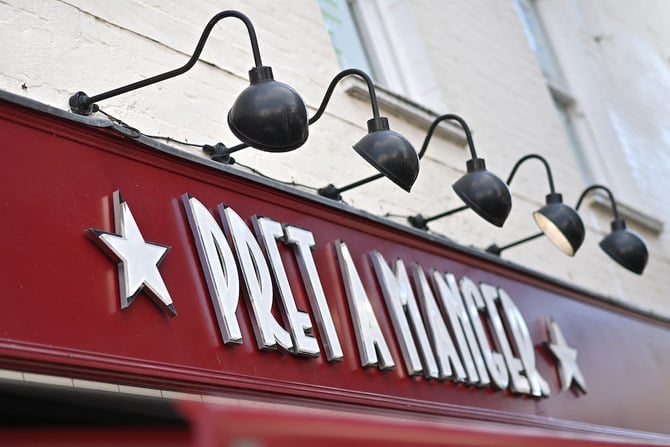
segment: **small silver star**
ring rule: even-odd
[[[547,317],[546,321],[549,338],[550,340],[545,343],[558,361],[558,369],[562,390],[566,392],[574,383],[585,395],[587,392],[586,382],[581,372],[577,363],[577,350],[567,345],[566,341],[558,324],[551,317]]]
[[[157,267],[162,261],[170,247],[145,241],[137,225],[128,205],[123,199],[119,191],[113,193],[115,228],[115,234],[91,228],[86,231],[101,249],[107,253],[118,265],[118,270],[121,308],[124,309],[130,305],[138,294],[143,290],[160,306],[176,317],[176,311],[169,293]]]

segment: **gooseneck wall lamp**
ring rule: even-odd
[[[636,234],[626,229],[626,224],[624,220],[619,217],[616,202],[613,195],[609,189],[605,186],[596,184],[585,189],[580,196],[577,203],[576,208],[578,210],[587,194],[598,189],[605,191],[608,196],[612,206],[613,220],[611,223],[611,232],[598,243],[605,253],[623,267],[637,274],[642,274],[648,260],[648,252],[644,241]],[[486,249],[487,252],[500,255],[502,251],[535,239],[541,237],[544,233],[539,233],[527,237],[500,247],[496,245],[492,245]]]
[[[497,226],[501,227],[512,209],[511,195],[507,186],[502,180],[492,173],[486,170],[485,160],[477,157],[470,129],[464,119],[457,115],[451,114],[445,114],[435,119],[429,128],[419,155],[423,157],[434,131],[439,123],[444,120],[456,121],[464,130],[471,155],[471,159],[466,162],[466,173],[451,186],[456,193],[466,205],[458,208],[429,217],[425,217],[420,214],[408,217],[408,222],[416,228],[427,229],[427,223],[469,208],[487,221]]]
[[[457,115],[451,114],[445,114],[436,118],[430,125],[417,158],[423,158],[436,127],[444,120],[456,121],[461,125],[465,132],[472,158],[466,163],[467,173],[458,180],[453,186],[456,193],[467,205],[451,212],[461,211],[471,207],[478,214],[488,221],[501,227],[511,209],[511,196],[507,187],[498,177],[486,170],[485,161],[477,157],[470,129],[464,119]],[[331,184],[319,189],[318,194],[336,200],[341,200],[341,193],[381,178],[382,174],[377,174],[338,188]],[[425,229],[427,222],[444,216],[442,215],[435,216],[428,218],[419,215],[409,217],[409,222],[416,227]]]
[[[287,85],[274,80],[271,67],[263,66],[254,27],[248,17],[238,11],[228,10],[216,14],[208,23],[203,31],[193,54],[187,63],[179,68],[90,97],[85,93],[80,91],[70,97],[69,103],[72,111],[77,114],[88,115],[99,110],[97,102],[157,83],[180,75],[191,69],[199,58],[208,37],[215,24],[226,17],[234,17],[243,21],[246,26],[250,39],[255,65],[249,72],[250,85],[241,92],[228,113],[228,123],[232,133],[246,145],[265,151],[274,152],[290,151],[303,145],[308,138],[308,122],[305,104],[296,91]]]
[[[562,203],[562,194],[556,193],[553,178],[549,164],[542,156],[535,154],[529,154],[518,160],[514,166],[508,178],[507,183],[509,186],[517,170],[525,161],[532,159],[536,159],[542,162],[546,170],[550,191],[545,197],[546,203],[543,207],[533,213],[533,217],[536,223],[551,242],[567,255],[573,256],[581,245],[584,239],[585,231],[583,223],[576,210]]]
[[[589,192],[595,189],[602,189],[606,191],[611,201],[614,220],[611,223],[611,230],[610,234],[600,241],[599,245],[608,255],[623,267],[637,274],[641,275],[648,261],[648,252],[644,241],[636,234],[626,229],[625,221],[619,217],[614,197],[609,189],[601,185],[594,185],[585,190],[580,197],[577,206],[578,209],[585,195]]]
[[[551,242],[567,255],[573,256],[581,245],[585,234],[584,225],[576,210],[562,203],[562,195],[555,192],[553,178],[549,164],[542,156],[535,154],[530,154],[523,157],[516,162],[508,178],[507,183],[509,185],[521,164],[530,159],[536,159],[542,162],[546,170],[550,189],[550,193],[546,197],[546,205],[533,213],[534,220]],[[491,246],[487,251],[494,253],[499,247]]]
[[[418,175],[419,169],[419,158],[414,148],[405,137],[389,128],[388,119],[379,115],[379,108],[374,87],[371,78],[364,72],[358,69],[346,69],[337,74],[332,80],[317,111],[308,121],[310,125],[316,122],[323,114],[337,83],[346,77],[354,75],[362,78],[367,83],[372,109],[373,117],[367,121],[368,133],[353,145],[354,150],[381,173],[376,178],[385,176],[406,191],[409,192]],[[320,195],[336,200],[340,200],[339,190],[332,185],[318,190]]]

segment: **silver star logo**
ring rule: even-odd
[[[161,307],[176,317],[176,311],[169,293],[158,269],[159,265],[171,247],[145,241],[137,225],[128,205],[123,199],[119,191],[113,193],[113,200],[115,227],[116,234],[91,228],[86,230],[96,244],[118,264],[118,271],[121,309],[124,309],[130,305],[138,294],[143,290]]]
[[[586,395],[587,391],[586,382],[581,372],[577,363],[577,350],[569,346],[566,341],[558,324],[551,317],[547,317],[546,320],[548,334],[550,339],[546,344],[558,362],[558,368],[559,376],[563,392],[567,390],[574,384]]]

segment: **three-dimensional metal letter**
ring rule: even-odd
[[[231,248],[221,228],[212,215],[203,204],[193,197],[185,193],[182,197],[182,201],[194,239],[195,244],[214,310],[218,326],[224,343],[242,343],[242,335],[236,315],[239,301],[239,278],[235,261]]]
[[[432,278],[444,309],[448,317],[452,331],[455,337],[458,348],[468,376],[468,383],[482,387],[489,385],[490,380],[473,331],[468,314],[465,308],[454,276],[449,273],[441,273],[432,269]]]
[[[498,300],[498,289],[496,287],[486,284],[481,284],[480,289],[484,298],[488,315],[494,334],[494,341],[498,349],[502,354],[505,360],[510,379],[509,386],[510,390],[514,393],[521,394],[530,394],[531,390],[527,378],[522,375],[523,365],[520,359],[514,356],[496,303]]]
[[[430,288],[424,272],[418,264],[414,264],[412,271],[415,285],[417,289],[419,298],[420,306],[425,320],[428,327],[430,336],[440,369],[439,379],[451,379],[457,382],[466,382],[467,376],[458,353],[437,303],[433,293]]]
[[[341,346],[326,299],[322,284],[312,254],[312,250],[315,245],[314,237],[310,231],[294,226],[284,225],[285,242],[293,247],[307,296],[310,302],[314,318],[327,360],[332,361],[339,361],[343,359],[343,352]]]
[[[488,340],[488,336],[482,322],[480,311],[485,309],[485,303],[477,286],[472,280],[465,276],[460,279],[460,288],[464,303],[469,315],[480,350],[493,384],[499,389],[506,389],[509,383],[509,375],[506,368],[503,356],[498,352],[493,351]]]
[[[218,209],[227,231],[232,237],[234,247],[238,257],[246,286],[250,308],[252,315],[252,325],[259,349],[265,349],[274,348],[278,345],[285,350],[292,351],[293,343],[290,334],[277,321],[272,313],[273,299],[273,285],[269,269],[260,247],[254,236],[242,219],[232,208],[219,205]]]
[[[387,369],[395,367],[394,362],[368,297],[347,246],[343,241],[336,241],[335,246],[346,293],[362,366],[366,367],[376,365],[381,369]]]
[[[283,239],[284,233],[280,223],[267,217],[253,216],[252,222],[256,232],[259,236],[268,258],[279,294],[282,301],[286,319],[289,325],[294,345],[293,352],[299,355],[318,357],[320,351],[316,340],[311,334],[312,324],[308,313],[297,310],[294,296],[289,283],[277,244],[277,240]]]
[[[535,366],[535,359],[534,346],[528,329],[523,317],[518,309],[507,293],[503,289],[499,289],[499,297],[519,356],[524,367],[524,371],[529,381],[532,395],[537,397],[550,396],[550,389],[548,384],[540,375]]]
[[[403,261],[399,259],[395,260],[394,267],[395,273],[390,269],[383,257],[377,250],[370,253],[377,278],[381,286],[384,297],[406,366],[408,374],[415,375],[422,373],[425,364],[425,377],[438,378],[438,369],[435,359],[409,280]],[[416,337],[421,351],[421,359],[415,343],[414,337]]]

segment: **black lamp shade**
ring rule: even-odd
[[[484,159],[474,158],[467,161],[467,173],[452,185],[453,189],[465,204],[481,217],[498,227],[502,227],[511,210],[512,201],[508,186],[498,177],[486,170]]]
[[[228,124],[235,136],[250,146],[267,152],[284,152],[296,149],[304,144],[308,136],[308,120],[305,104],[297,92],[287,85],[273,79],[271,68],[264,66],[252,68],[249,73],[251,84],[239,95],[228,114]]]
[[[600,247],[613,259],[618,263],[627,269],[637,274],[642,274],[648,260],[648,252],[644,242],[639,236],[634,233],[627,230],[623,220],[617,219],[611,223],[612,232],[599,243]]]
[[[369,133],[353,146],[357,153],[384,175],[407,192],[409,192],[419,173],[419,158],[413,146],[399,133],[389,130],[387,118],[379,117],[368,120],[368,129]]]
[[[585,231],[583,223],[577,212],[573,208],[569,207],[562,203],[562,195],[554,192],[546,196],[546,200],[547,204],[539,210],[534,212],[533,216],[537,224],[546,236],[560,249],[569,256],[573,256],[581,245],[584,239]]]

